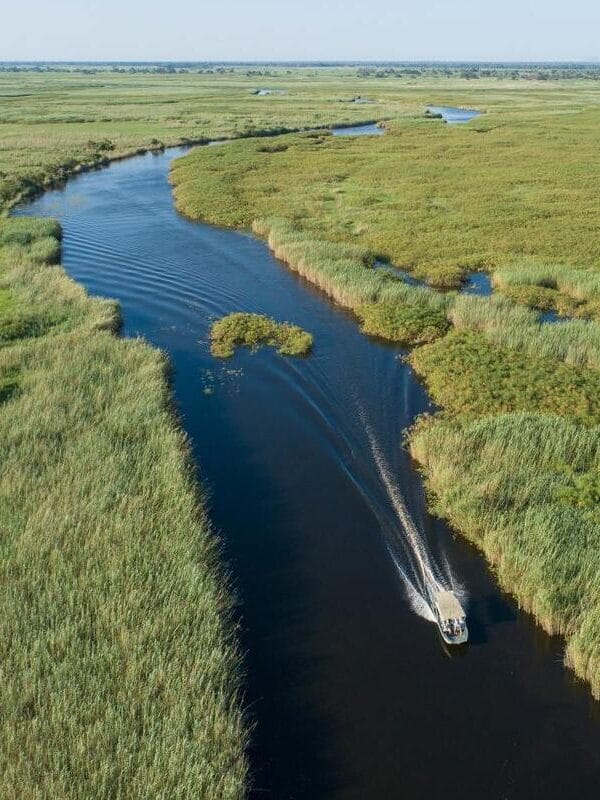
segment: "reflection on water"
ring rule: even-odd
[[[222,537],[240,599],[242,645],[247,652],[247,703],[256,722],[252,752],[255,796],[320,800],[371,800],[436,797],[458,800],[596,797],[600,732],[587,691],[562,667],[562,644],[542,635],[499,590],[477,552],[427,513],[421,481],[401,443],[404,429],[432,406],[397,348],[369,340],[359,332],[355,321],[275,260],[262,243],[247,235],[189,222],[175,213],[166,174],[174,151],[136,158],[72,180],[64,190],[46,194],[21,213],[59,217],[64,229],[64,262],[70,274],[94,293],[118,298],[122,306],[126,336],[142,335],[168,353],[174,365],[174,395],[202,478],[210,493],[210,516]],[[411,536],[437,570],[468,587],[471,642],[463,658],[447,658],[435,627],[413,612],[399,568],[415,575]],[[301,325],[315,336],[314,354],[303,360],[284,359],[267,350],[254,355],[244,350],[228,363],[212,359],[207,342],[211,323],[217,316],[238,310],[263,313]]]

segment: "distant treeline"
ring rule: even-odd
[[[470,79],[491,78],[522,80],[600,79],[600,64],[578,65],[544,65],[528,66],[500,65],[490,66],[433,66],[429,65],[409,67],[362,67],[357,70],[357,77],[364,78],[413,78],[427,76]]]
[[[0,72],[35,72],[39,73],[58,72],[88,74],[107,73],[134,74],[139,73],[146,74],[150,73],[159,74],[177,74],[193,72],[203,74],[232,73],[237,71],[234,67],[195,68],[183,67],[170,64],[142,65],[121,66],[117,65],[93,65],[43,64],[0,64]],[[270,73],[248,71],[248,74],[268,74]]]
[[[107,72],[126,74],[144,73],[167,74],[197,73],[202,74],[217,74],[234,73],[262,77],[274,77],[284,74],[291,74],[294,69],[310,67],[316,69],[338,68],[355,69],[358,78],[414,78],[422,76],[431,76],[468,79],[493,78],[526,80],[600,79],[600,63],[555,62],[551,63],[510,63],[414,62],[349,63],[328,62],[266,63],[156,62],[141,63],[123,62],[90,63],[64,62],[0,62],[0,72],[72,72],[84,74],[93,74]]]

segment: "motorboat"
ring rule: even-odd
[[[453,591],[449,590],[442,590],[434,593],[433,598],[434,608],[439,629],[443,639],[448,644],[456,645],[465,643],[468,638],[468,632],[466,622],[466,615],[458,599]]]

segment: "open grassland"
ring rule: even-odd
[[[274,133],[335,124],[348,125],[407,113],[406,101],[395,92],[379,91],[380,81],[352,78],[342,81],[343,71],[282,69],[275,77],[248,76],[243,69],[230,74],[126,75],[103,72],[92,76],[73,72],[49,73],[0,73],[0,206],[9,204],[62,181],[71,174],[127,155],[177,144]],[[373,92],[376,101],[371,106],[352,103],[354,95],[361,92]],[[255,92],[264,85],[282,89],[281,93],[258,97]],[[408,105],[416,112],[417,104]]]
[[[240,703],[241,663],[231,624],[231,595],[188,463],[187,445],[172,415],[165,357],[140,341],[117,339],[118,312],[114,302],[91,299],[54,264],[59,254],[58,225],[46,220],[17,219],[0,221],[0,613],[0,793],[3,798],[106,798],[127,797],[236,799],[246,796],[246,734]]]
[[[313,336],[296,325],[278,322],[264,315],[247,313],[232,313],[216,321],[211,328],[211,351],[214,356],[224,358],[233,356],[236,346],[246,346],[255,350],[262,345],[274,347],[280,355],[295,356],[307,355],[313,347]]]
[[[285,217],[320,239],[347,244],[352,243],[439,286],[457,286],[466,269],[496,269],[525,256],[574,267],[594,267],[600,259],[600,250],[595,233],[600,165],[597,157],[600,92],[588,109],[579,109],[576,92],[570,109],[536,100],[527,106],[516,95],[516,109],[496,107],[484,91],[471,97],[472,105],[488,108],[486,114],[463,126],[451,126],[422,117],[423,108],[412,110],[412,116],[389,122],[387,135],[378,137],[285,136],[272,141],[273,152],[264,152],[259,141],[238,142],[227,148],[194,151],[174,169],[178,206],[184,213],[224,224],[249,227],[255,218]]]
[[[74,172],[143,150],[159,149],[167,145],[319,127],[400,118],[420,118],[426,103],[463,105],[503,114],[502,119],[490,116],[490,123],[477,120],[478,129],[490,130],[481,138],[501,136],[507,113],[516,123],[535,114],[541,127],[548,116],[566,125],[572,115],[580,115],[597,103],[600,85],[585,80],[516,82],[508,78],[484,78],[474,81],[451,77],[442,79],[431,74],[384,79],[353,69],[270,69],[268,75],[248,74],[247,68],[215,74],[195,73],[165,75],[153,73],[137,74],[62,72],[0,72],[0,207],[60,181]],[[450,206],[461,197],[450,177],[445,186]],[[443,138],[434,152],[434,157],[444,157],[445,146]],[[279,92],[261,97],[254,93],[261,88],[275,89]],[[439,123],[425,120],[434,139]],[[357,95],[371,102],[364,104],[353,102]],[[411,144],[407,142],[408,155],[418,155]],[[421,198],[427,197],[428,182],[422,186]],[[509,153],[510,141],[502,143],[503,153]],[[592,132],[595,120],[589,118],[587,128]],[[337,145],[347,149],[355,146],[347,142]],[[585,185],[593,184],[594,176],[589,174]],[[552,166],[546,165],[544,175],[551,174]],[[554,146],[560,149],[560,130]],[[510,160],[505,159],[504,168],[510,170]],[[521,161],[531,153],[521,153]],[[527,182],[521,190],[527,194]],[[255,215],[271,216],[261,211]]]
[[[600,697],[599,558],[600,519],[597,514],[600,480],[597,426],[600,422],[600,326],[595,322],[600,253],[595,232],[598,210],[596,187],[600,170],[600,93],[573,86],[494,87],[481,84],[472,89],[449,87],[434,103],[482,108],[488,113],[465,126],[452,127],[423,117],[423,107],[414,109],[415,94],[407,90],[405,113],[389,121],[385,137],[338,138],[317,133],[274,138],[267,150],[258,139],[238,142],[219,150],[198,150],[175,163],[172,174],[177,207],[190,217],[237,227],[251,227],[267,240],[276,255],[355,314],[366,332],[416,347],[410,359],[444,413],[417,424],[411,438],[412,453],[423,464],[434,508],[480,547],[497,569],[501,581],[549,632],[566,636],[566,660]],[[496,288],[505,296],[471,297],[408,285],[376,267],[378,259],[409,270],[438,288],[458,288],[467,270],[493,270]],[[554,325],[540,324],[539,309],[585,318]],[[553,294],[538,298],[541,289]]]

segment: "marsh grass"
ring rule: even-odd
[[[2,301],[0,319],[13,319],[13,334],[0,344],[0,708],[0,794],[4,797],[35,797],[62,800],[123,797],[241,799],[247,790],[247,729],[241,709],[241,664],[232,617],[232,596],[194,479],[186,442],[172,414],[166,358],[139,340],[122,340],[112,335],[119,318],[114,302],[90,298],[57,267],[44,262],[50,253],[56,256],[58,226],[46,221],[17,219],[0,222]],[[15,326],[28,319],[25,334],[15,339]]]
[[[358,306],[354,309],[361,323],[361,327],[364,333],[393,341],[406,346],[423,344],[436,340],[450,327],[443,308],[436,309],[413,302],[409,303],[398,300],[381,300],[377,302]]]
[[[0,375],[0,405],[10,399],[15,394],[18,389],[18,371],[15,369],[5,368]]]
[[[356,246],[335,244],[326,240],[322,240],[284,220],[272,219],[268,220],[254,220],[253,229],[257,234],[266,238],[275,255],[341,305],[355,312],[361,322],[363,330],[367,333],[404,344],[413,344],[432,340],[446,331],[448,326],[445,310],[450,299],[426,288],[411,286],[401,281],[392,280],[384,272],[373,268],[373,259],[370,253]]]
[[[496,271],[493,277],[494,285],[504,295],[514,301],[541,310],[553,310],[562,316],[586,318],[600,318],[600,274],[589,270],[582,270],[566,265],[547,265],[529,261]]]
[[[478,545],[493,564],[502,585],[516,595],[521,606],[530,611],[548,632],[566,637],[566,662],[583,678],[590,682],[594,695],[600,698],[600,573],[597,556],[600,549],[600,518],[590,485],[598,486],[600,471],[600,428],[585,428],[560,417],[526,413],[513,413],[460,424],[437,418],[421,419],[410,436],[412,454],[423,466],[436,511]]]
[[[211,352],[215,357],[226,358],[233,356],[236,346],[246,346],[255,350],[262,345],[274,347],[279,354],[289,356],[299,356],[306,355],[311,351],[313,344],[313,336],[296,325],[278,322],[264,315],[238,312],[228,315],[216,321],[211,328]]]
[[[512,349],[491,344],[480,334],[464,331],[453,331],[441,340],[414,350],[410,358],[417,373],[423,377],[435,402],[454,414],[474,416],[532,410],[576,418],[588,424],[600,421],[600,372],[586,368],[569,366],[539,355],[525,354]]]
[[[513,349],[534,359],[540,357],[557,360],[569,365],[600,369],[600,325],[594,321],[582,320],[571,320],[557,325],[541,323],[538,314],[530,309],[516,304],[501,296],[485,298],[464,295],[456,297],[447,315],[456,329],[480,332],[492,343],[500,347]]]

